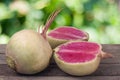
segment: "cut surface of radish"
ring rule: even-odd
[[[65,27],[61,27],[57,28],[49,33],[48,36],[50,36],[57,39],[71,40],[81,39],[85,39],[83,38],[87,39],[88,34],[83,31],[72,27],[67,26]]]
[[[70,43],[64,44],[58,47],[59,48],[57,52],[56,52],[61,60],[62,60],[69,63],[79,63],[86,62],[92,60],[96,57],[96,55],[100,53],[101,49],[101,46],[98,44],[91,42],[72,42]]]

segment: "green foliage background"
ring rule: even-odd
[[[46,20],[50,13],[56,9],[61,7],[62,8],[63,8],[62,12],[60,13],[54,21],[50,28],[50,30],[56,28],[54,27],[67,26],[71,26],[76,27],[83,30],[88,32],[90,35],[90,41],[93,41],[98,42],[104,44],[110,44],[115,43],[119,44],[120,42],[120,21],[118,5],[117,4],[118,2],[114,0],[0,0],[0,43],[3,44],[8,42],[10,38],[14,33],[23,29],[32,29],[37,30],[38,26],[44,24]]]

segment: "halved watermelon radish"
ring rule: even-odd
[[[55,29],[48,33],[47,37],[50,44],[52,48],[54,48],[59,45],[68,41],[72,40],[76,40],[87,41],[89,37],[88,33],[76,28],[68,26],[62,26],[64,27],[60,27]]]
[[[103,57],[112,57],[112,55],[107,53],[105,53],[101,50],[102,48],[102,46],[100,44],[92,42],[80,41],[72,41],[70,42],[69,42],[62,44],[54,49],[55,53],[54,51],[54,58],[57,64],[60,68],[62,70],[67,73],[72,75],[81,76],[88,75],[94,72],[95,72],[99,65],[100,61]]]

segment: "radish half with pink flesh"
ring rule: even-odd
[[[62,26],[64,27],[60,27],[53,30],[48,33],[47,37],[50,44],[52,48],[54,48],[63,43],[68,42],[66,41],[77,40],[86,41],[90,38],[89,37],[88,33],[79,29],[73,27],[67,26]]]
[[[80,76],[88,75],[94,72],[95,72],[99,65],[102,58],[112,57],[112,55],[104,52],[102,50],[102,46],[100,44],[92,42],[80,41],[70,41],[72,42],[68,42],[59,46],[54,49],[54,57],[55,61],[60,68],[62,70],[67,73],[71,75]]]

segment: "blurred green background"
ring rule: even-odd
[[[49,15],[53,11],[57,8],[62,7],[63,9],[61,13],[57,16],[50,28],[50,30],[56,27],[65,26],[63,25],[69,26],[73,26],[88,32],[90,35],[90,41],[93,41],[98,42],[104,44],[119,44],[120,42],[120,21],[118,3],[120,1],[116,0],[0,0],[0,44],[4,44],[8,42],[10,38],[14,33],[23,29],[32,29],[37,30],[38,26],[44,24],[46,20]]]

